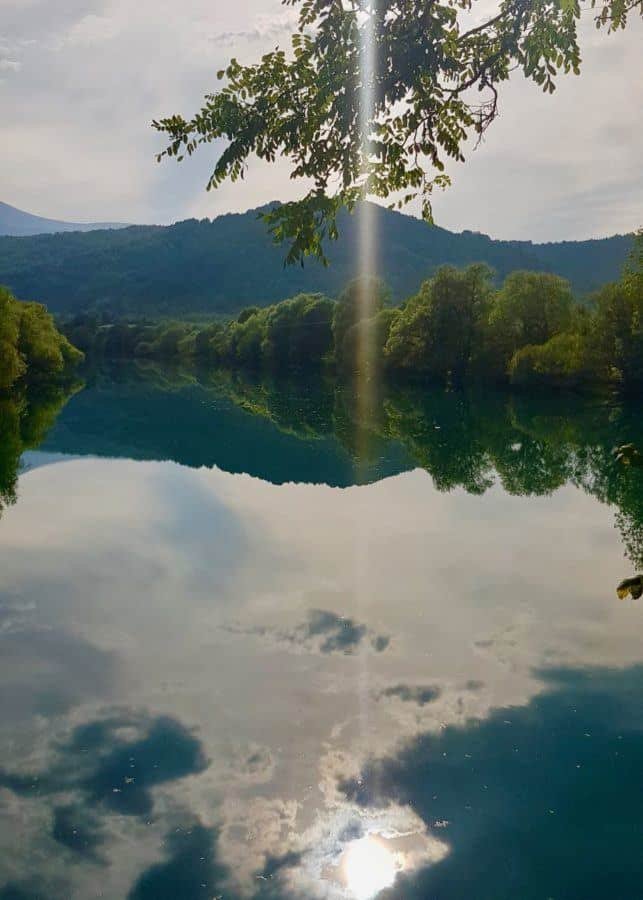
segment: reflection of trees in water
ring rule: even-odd
[[[643,470],[617,464],[611,449],[627,439],[643,446],[643,425],[634,407],[601,399],[591,400],[572,395],[562,397],[515,395],[499,391],[476,393],[428,389],[424,386],[384,387],[368,411],[358,401],[358,388],[330,380],[317,382],[312,390],[308,382],[248,381],[236,375],[217,382],[234,402],[251,412],[268,418],[280,429],[303,439],[333,435],[351,455],[367,454],[366,463],[377,457],[383,439],[400,443],[412,461],[430,474],[437,489],[445,492],[459,487],[472,494],[482,494],[498,480],[510,495],[547,495],[570,482],[605,503],[616,507],[616,523],[622,535],[627,556],[637,566],[643,565]]]
[[[616,521],[623,538],[627,555],[635,565],[643,565],[643,471],[618,467],[611,452],[620,435],[641,437],[641,425],[633,408],[588,402],[576,397],[560,399],[494,395],[460,398],[451,404],[452,411],[439,420],[433,399],[419,401],[410,420],[398,425],[398,436],[409,446],[419,446],[420,454],[414,456],[430,472],[439,490],[459,486],[470,492],[481,492],[492,482],[494,471],[506,492],[516,495],[547,495],[567,483],[572,483],[603,502],[617,507]],[[425,424],[418,443],[418,418],[426,423],[437,419],[440,431]]]
[[[13,401],[3,398],[0,402],[0,515],[3,508],[15,502],[16,496],[17,471],[22,447],[20,432],[20,415],[18,407]]]
[[[627,442],[643,447],[643,424],[634,406],[603,399],[588,399],[573,395],[528,395],[489,390],[482,392],[447,391],[420,385],[363,385],[326,378],[250,378],[238,372],[213,371],[202,373],[152,365],[120,368],[91,376],[99,406],[102,387],[113,393],[114,384],[124,385],[150,409],[150,387],[160,395],[177,394],[196,385],[216,402],[223,398],[256,417],[270,421],[279,431],[304,442],[336,441],[354,462],[352,477],[355,483],[374,480],[416,464],[430,473],[437,489],[445,492],[459,487],[472,494],[482,494],[498,481],[510,495],[547,495],[569,482],[616,509],[616,523],[623,539],[626,554],[635,566],[643,566],[643,468],[620,465],[611,450]],[[0,505],[14,501],[19,457],[24,449],[39,445],[69,394],[61,387],[44,394],[0,401]],[[153,410],[137,424],[136,416],[128,416],[128,437],[134,429],[157,430],[154,457],[175,458],[187,465],[196,463],[178,453],[176,443],[169,445],[161,414]],[[182,426],[186,445],[193,446],[204,420],[194,423],[195,434],[189,432],[192,413],[187,406]],[[220,460],[216,442],[208,442],[208,452],[198,464],[216,464]],[[271,457],[263,455],[262,477],[271,478]],[[327,451],[321,448],[311,460],[311,475],[315,475],[316,460]],[[204,415],[202,398],[197,409]]]
[[[67,401],[81,386],[80,384],[67,384],[47,387],[31,388],[23,393],[0,397],[0,516],[4,508],[16,502],[16,493],[20,459],[23,452],[38,446],[54,423],[60,411]]]

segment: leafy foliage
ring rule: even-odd
[[[61,376],[82,361],[83,354],[70,344],[67,338],[56,329],[53,319],[44,306],[34,303],[19,303],[6,288],[0,286],[0,390],[7,391],[22,379],[30,381],[45,380]]]
[[[11,387],[25,372],[25,362],[18,351],[18,340],[20,332],[20,310],[11,294],[4,288],[0,287],[0,390],[5,390]]]
[[[182,361],[200,365],[273,371],[333,369],[343,374],[419,376],[450,384],[476,379],[511,384],[516,387],[550,386],[576,387],[613,384],[635,391],[643,382],[643,284],[634,256],[621,281],[605,287],[595,298],[593,311],[575,301],[569,283],[555,275],[522,271],[510,273],[498,290],[493,286],[491,269],[480,263],[461,269],[445,265],[400,307],[387,306],[389,294],[382,281],[370,278],[352,280],[336,301],[319,294],[303,294],[268,307],[248,307],[229,323],[215,322],[205,326],[186,322],[115,322],[93,314],[77,316],[63,324],[67,336],[90,355],[121,358],[136,357]]]
[[[285,0],[285,4],[299,8],[299,22],[288,52],[278,47],[247,67],[234,59],[217,76],[226,82],[219,91],[206,96],[204,106],[189,120],[177,114],[152,123],[170,142],[158,158],[191,156],[200,146],[217,142],[221,150],[208,183],[208,190],[244,177],[251,155],[271,164],[278,157],[289,160],[292,179],[303,179],[311,186],[302,200],[271,210],[264,216],[276,240],[289,242],[286,262],[301,262],[307,255],[324,259],[324,240],[337,238],[337,213],[343,205],[351,209],[368,195],[397,200],[398,206],[420,196],[424,219],[431,220],[431,192],[450,183],[444,172],[447,159],[463,160],[465,142],[472,136],[481,137],[497,116],[499,91],[515,68],[550,94],[560,73],[579,73],[581,60],[577,28],[582,11],[594,8],[597,27],[611,31],[626,27],[629,11],[643,8],[643,0],[503,0],[492,16],[474,0],[444,0],[428,3],[417,0]]]
[[[339,367],[353,371],[362,366],[368,369],[372,366],[373,360],[368,358],[374,349],[372,344],[365,334],[361,339],[359,326],[362,321],[378,314],[384,307],[388,299],[386,288],[380,280],[367,277],[353,280],[339,296],[333,319],[333,335],[336,361]]]
[[[435,378],[459,380],[467,374],[475,349],[480,327],[487,314],[492,291],[490,282],[491,272],[486,266],[476,265],[462,271],[448,266],[441,268],[432,280],[424,283],[419,293],[405,304],[393,323],[385,349],[385,357],[392,367],[427,373]]]
[[[595,322],[594,343],[597,353],[605,366],[612,366],[619,372],[625,384],[639,391],[643,386],[643,231],[638,235],[630,262],[621,282],[604,287],[597,297],[598,308]]]
[[[528,345],[515,352],[509,365],[509,376],[512,384],[521,387],[546,386],[551,387],[577,387],[598,382],[605,379],[586,342],[580,334],[566,333],[556,335],[540,345]]]

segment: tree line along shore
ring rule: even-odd
[[[411,296],[398,306],[390,305],[386,285],[374,278],[353,280],[336,299],[309,292],[269,306],[244,308],[234,319],[203,322],[118,319],[106,311],[83,312],[59,323],[66,340],[91,358],[144,358],[210,367],[239,368],[260,371],[333,371],[340,375],[359,373],[372,377],[413,377],[443,383],[484,382],[522,387],[564,387],[579,389],[607,384],[632,392],[643,387],[643,235],[638,235],[633,256],[619,281],[606,285],[584,303],[576,299],[568,282],[550,273],[515,271],[496,289],[490,268],[481,263],[461,269],[444,265]]]

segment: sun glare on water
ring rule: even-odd
[[[370,836],[351,842],[344,855],[343,866],[343,874],[350,896],[358,900],[369,900],[376,897],[380,891],[392,885],[395,879],[397,871],[395,856],[383,843]]]

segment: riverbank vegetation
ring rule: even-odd
[[[143,358],[203,366],[281,372],[296,370],[334,371],[345,376],[360,372],[370,377],[419,378],[441,383],[486,382],[524,388],[538,387],[583,389],[599,385],[615,385],[630,392],[643,389],[643,235],[638,235],[634,253],[620,281],[605,286],[582,305],[575,298],[568,282],[552,273],[514,271],[496,289],[490,268],[481,263],[462,269],[444,265],[400,306],[391,306],[385,285],[377,279],[353,280],[335,301],[321,294],[303,294],[267,307],[247,307],[234,319],[206,324],[185,322],[118,321],[96,314],[83,314],[67,320],[62,326],[69,340],[92,358]]]
[[[83,360],[83,356],[56,327],[52,317],[43,305],[36,303],[21,303],[5,288],[0,285],[0,392],[9,391],[24,383],[49,382],[67,374]]]

